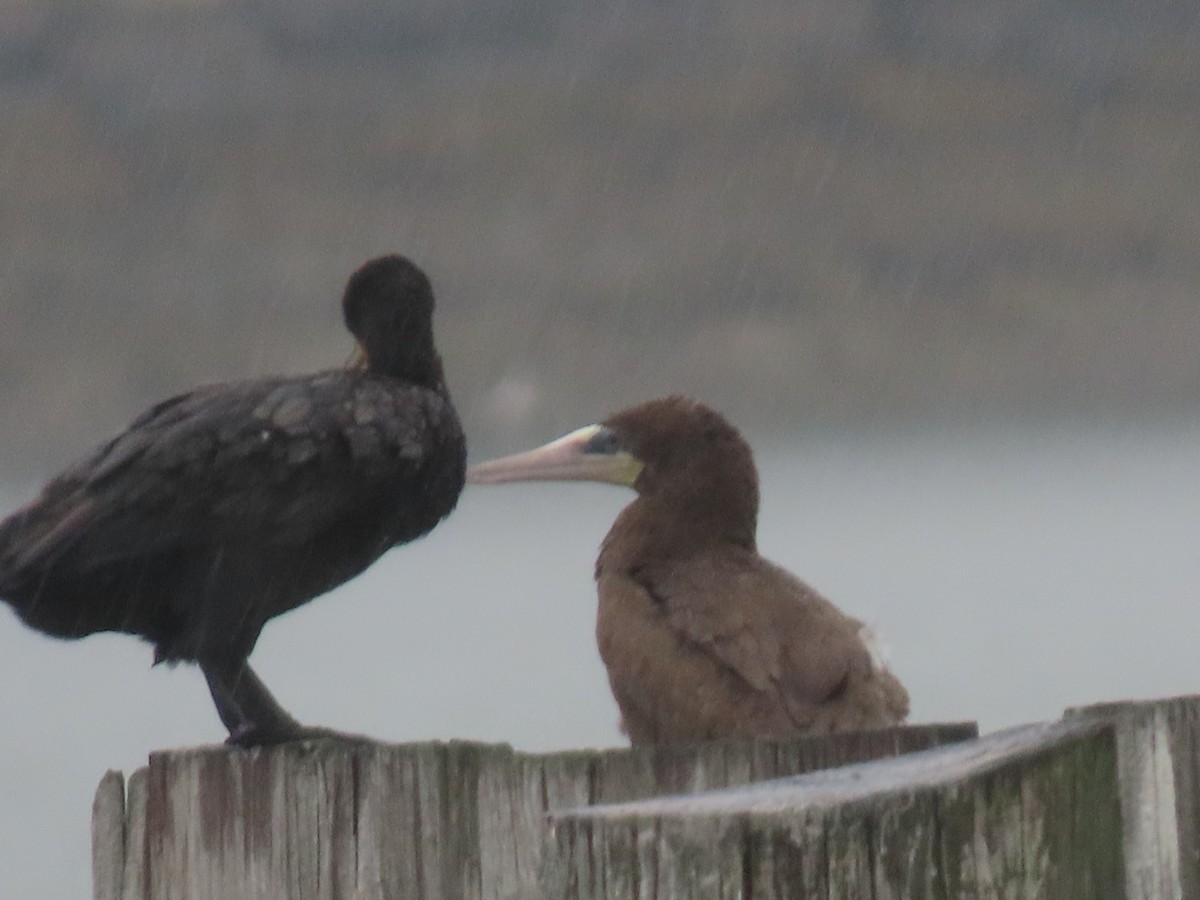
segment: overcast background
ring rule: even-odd
[[[754,441],[763,471],[762,549],[885,633],[919,719],[976,718],[985,729],[1058,715],[1067,704],[1196,691],[1200,503],[1200,15],[1186,4],[849,0],[481,3],[247,0],[8,0],[0,19],[0,514],[33,496],[41,482],[157,399],[200,382],[340,366],[351,351],[336,304],[348,272],[374,253],[404,251],[430,272],[439,298],[437,334],[475,459],[537,443],[633,402],[672,390],[693,394],[724,410]],[[594,486],[550,485],[468,490],[456,514],[422,543],[396,551],[352,585],[268,626],[254,658],[264,678],[299,718],[395,740],[474,738],[541,750],[621,743],[592,632],[594,551],[626,495]],[[198,671],[149,669],[150,648],[118,635],[65,644],[41,639],[0,608],[0,890],[32,900],[87,896],[90,793],[106,768],[134,769],[150,751],[223,737]]]

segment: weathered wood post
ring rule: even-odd
[[[748,741],[539,755],[518,753],[506,746],[459,743],[398,745],[325,742],[250,750],[213,747],[157,753],[124,784],[120,773],[108,773],[98,788],[93,814],[95,897],[99,900],[223,900],[246,897],[327,900],[334,898],[405,898],[409,900],[537,897],[548,811],[745,784],[849,762],[891,756],[974,737],[974,725],[954,723],[786,741]]]
[[[926,898],[993,897],[1068,900],[1200,898],[1200,793],[1200,697],[1145,703],[1113,704],[1069,712],[1062,722],[1027,726],[911,756],[829,770],[747,787],[552,813],[541,886],[546,896],[594,900],[635,897],[690,898]]]
[[[1025,726],[974,739],[970,725],[940,725],[788,741],[752,741],[540,755],[466,743],[399,745],[322,743],[245,751],[216,747],[158,753],[128,781],[111,772],[101,781],[93,812],[96,900],[242,898],[447,898],[613,900],[636,897],[765,900],[800,897],[912,900],[984,897],[1076,899],[1200,898],[1200,697],[1111,705],[1069,711],[1062,721]]]

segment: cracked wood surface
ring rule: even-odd
[[[974,725],[959,723],[780,741],[746,741],[547,754],[521,754],[506,746],[462,743],[397,745],[318,742],[248,750],[208,747],[151,754],[148,766],[132,774],[125,790],[120,773],[108,773],[100,784],[92,816],[96,900],[193,900],[240,897],[324,900],[335,898],[478,898],[488,900],[536,896],[547,811],[761,781],[855,760],[874,759],[973,737]]]
[[[967,897],[1083,900],[1199,897],[1200,869],[1197,741],[1200,737],[1200,697],[1102,706],[1069,712],[1061,722],[1022,726],[970,741],[885,761],[847,766],[751,786],[553,813],[542,886],[546,896],[591,900],[626,898],[735,898],[759,900],[799,897],[917,900]]]
[[[622,900],[626,898],[766,900],[797,897],[921,900],[925,898],[1200,898],[1200,697],[1070,710],[1062,721],[1014,728],[972,741],[971,725],[909,727],[831,737],[525,755],[505,746],[459,743],[406,745],[317,743],[251,750],[211,747],[157,753],[128,780],[109,772],[98,787],[93,812],[95,900],[202,900],[206,898],[430,898]]]

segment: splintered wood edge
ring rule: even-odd
[[[125,780],[121,772],[109,769],[102,778],[95,793],[92,810],[92,840],[93,894],[94,900],[121,900],[121,886],[126,849],[125,818],[126,805]]]
[[[848,745],[868,736],[881,740],[894,739],[898,752],[906,736],[944,743],[968,741],[979,736],[977,723],[972,721],[954,721],[895,726],[868,732],[848,732],[830,735],[813,735],[782,738],[730,738],[706,742],[604,747],[550,751],[518,751],[510,743],[461,740],[396,742],[368,739],[345,741],[327,738],[318,738],[275,745],[247,748],[232,747],[225,744],[207,744],[150,751],[146,765],[136,771],[205,757],[228,758],[244,754],[249,758],[282,756],[296,758],[337,755],[369,755],[382,751],[445,751],[465,746],[486,756],[532,762],[571,759],[600,762],[605,760],[632,757],[686,756],[722,746],[737,749],[753,744],[817,748]]]
[[[688,819],[746,814],[761,815],[792,813],[799,809],[825,809],[893,794],[950,785],[971,776],[994,770],[1021,758],[1050,751],[1065,744],[1116,729],[1111,721],[1086,717],[1014,727],[976,739],[877,761],[852,764],[791,777],[760,782],[744,787],[713,790],[694,794],[658,797],[633,802],[550,811],[551,823],[622,819]]]
[[[523,755],[508,743],[461,740],[393,742],[355,736],[347,740],[323,737],[245,748],[219,743],[153,750],[148,755],[148,766],[163,762],[175,762],[196,757],[217,757],[226,758],[242,755],[249,759],[280,756],[299,758],[338,755],[369,755],[382,750],[422,750],[445,751],[465,747],[485,753],[493,753],[501,755]]]

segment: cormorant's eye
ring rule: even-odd
[[[615,431],[608,428],[602,428],[589,439],[584,448],[586,453],[595,454],[611,455],[625,449],[623,444]]]

